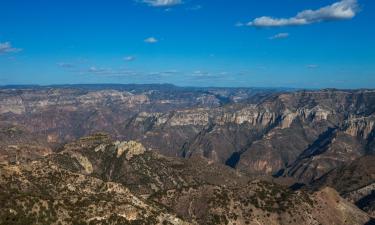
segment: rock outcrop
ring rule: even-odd
[[[125,158],[128,160],[130,160],[135,156],[143,154],[146,150],[143,146],[143,145],[134,141],[124,142],[120,142],[118,141],[114,143],[115,148],[117,148],[117,158],[121,157],[124,153],[126,154]]]

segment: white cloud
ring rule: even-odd
[[[124,61],[129,62],[133,61],[137,58],[134,56],[126,56],[128,57],[124,57]]]
[[[317,10],[306,10],[299,12],[296,16],[289,18],[276,18],[265,16],[257,18],[247,24],[248,26],[261,27],[278,27],[287,26],[304,25],[326,21],[341,20],[346,20],[351,19],[355,16],[358,11],[358,4],[357,0],[342,0],[331,5],[321,8]]]
[[[291,35],[288,33],[279,33],[273,36],[269,37],[270,40],[279,39],[284,39],[289,37]]]
[[[141,2],[148,4],[149,6],[158,7],[168,7],[178,5],[183,3],[182,0],[142,0]]]
[[[257,18],[251,22],[248,23],[248,26],[263,27],[278,27],[285,26],[300,25],[304,25],[308,23],[303,19],[291,18],[287,19],[281,18],[282,19],[277,19],[269,17],[259,17],[261,18]]]
[[[11,53],[16,53],[22,51],[22,49],[12,47],[11,43],[9,42],[3,42],[5,43],[0,43],[0,54]]]
[[[146,39],[145,38],[144,42],[149,43],[156,43],[159,41],[157,39],[153,37],[150,37]]]

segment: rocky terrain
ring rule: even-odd
[[[60,168],[56,165],[48,161],[37,161],[32,163],[20,166],[2,166],[0,183],[1,187],[0,196],[1,200],[0,221],[1,224],[189,224],[169,213],[164,209],[155,204],[148,203],[131,193],[128,188],[116,183],[106,182],[80,174],[72,173],[66,170]]]
[[[141,144],[133,141],[124,142],[112,141],[107,135],[97,134],[66,145],[59,152],[34,161],[17,165],[4,165],[0,167],[0,207],[0,224],[7,224],[276,224],[366,224],[371,220],[368,215],[341,197],[334,189],[324,188],[316,192],[294,191],[268,181],[253,179],[230,168],[210,162],[203,158],[194,160],[169,158],[147,149]]]
[[[9,196],[9,185],[24,191],[31,190],[29,186],[42,172],[37,172],[43,165],[68,173],[67,177],[79,175],[93,182],[114,183],[142,201],[151,209],[148,214],[138,213],[134,221],[144,221],[152,216],[154,223],[172,223],[177,220],[195,224],[365,224],[374,214],[374,191],[372,161],[375,148],[375,90],[319,90],[313,91],[278,89],[224,88],[183,88],[170,85],[76,85],[47,87],[29,86],[0,87],[0,162],[4,174],[11,174],[15,169],[20,173],[2,179],[3,196]],[[87,222],[95,214],[80,214],[68,204],[61,209],[56,208],[55,218],[69,218],[72,213]],[[122,219],[115,212],[103,210],[106,219],[114,217],[113,224]],[[52,192],[57,193],[67,185],[62,183],[54,185]],[[27,205],[21,197],[18,202],[7,202],[11,205]],[[110,200],[103,208],[119,204]],[[38,218],[37,214],[27,214],[28,219]],[[7,179],[20,176],[19,181]],[[90,195],[99,194],[94,191],[89,191]],[[51,180],[48,174],[43,177]],[[29,170],[36,172],[25,174]],[[109,135],[95,133],[103,132]]]

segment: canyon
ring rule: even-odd
[[[374,215],[375,201],[374,193],[375,183],[373,159],[375,148],[375,90],[311,90],[240,88],[192,88],[166,85],[88,85],[42,86],[9,86],[0,88],[0,153],[2,197],[16,195],[18,199],[5,201],[2,214],[11,220],[14,216],[12,205],[17,205],[24,218],[39,221],[39,213],[28,214],[26,205],[31,205],[30,197],[24,196],[21,192],[32,193],[35,208],[45,204],[49,205],[51,223],[72,223],[72,218],[100,223],[111,218],[112,224],[140,223],[197,224],[370,224]],[[59,207],[58,199],[66,198],[68,192],[85,196],[85,208],[105,193],[107,201],[90,213],[72,209],[74,202],[64,203]],[[44,191],[29,184],[43,178],[42,183],[52,181],[51,189]],[[53,174],[63,174],[59,182]],[[115,211],[108,210],[119,204]],[[126,212],[126,216],[120,216],[121,212]],[[76,182],[72,177],[80,177]],[[19,191],[14,193],[15,186]]]

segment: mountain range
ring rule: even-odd
[[[208,88],[178,87],[171,85],[107,85],[13,86],[0,87],[0,199],[0,224],[268,224],[373,224],[375,213],[375,169],[374,163],[375,141],[375,90],[338,90],[334,89],[310,90],[259,88]]]

